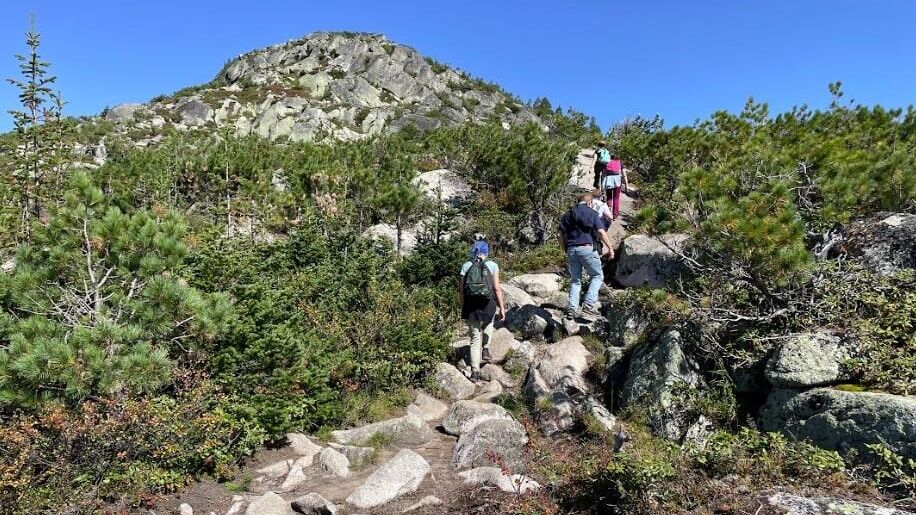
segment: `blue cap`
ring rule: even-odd
[[[480,255],[489,255],[489,247],[488,243],[484,240],[477,240],[473,245],[470,253],[472,260],[476,260]]]

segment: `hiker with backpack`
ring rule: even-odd
[[[478,237],[472,247],[469,260],[464,263],[461,269],[461,315],[468,325],[470,340],[470,350],[471,380],[476,382],[480,380],[481,361],[490,361],[489,344],[494,328],[494,318],[498,311],[500,320],[504,320],[506,312],[499,277],[499,267],[496,262],[488,259],[489,251],[488,243],[482,238]]]
[[[561,220],[558,235],[559,244],[566,254],[570,276],[570,287],[566,313],[567,318],[574,318],[580,314],[580,298],[583,270],[588,272],[590,280],[582,308],[583,313],[593,316],[598,316],[597,303],[599,291],[604,277],[601,260],[602,257],[614,258],[613,246],[606,231],[605,223],[591,205],[594,196],[591,192],[579,195],[577,204],[564,214]],[[597,245],[598,240],[603,244],[603,249],[599,251]]]
[[[601,179],[601,188],[604,192],[609,204],[611,204],[612,216],[614,220],[618,218],[620,213],[620,198],[621,190],[626,191],[628,187],[628,181],[626,173],[618,156],[613,154],[607,164],[606,170]]]
[[[594,181],[593,188],[599,188],[601,178],[604,173],[611,158],[610,152],[607,147],[606,141],[600,140],[594,152],[593,171],[594,169]]]

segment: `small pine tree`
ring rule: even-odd
[[[530,123],[520,127],[513,128],[508,135],[508,143],[501,156],[500,162],[501,168],[510,178],[508,191],[512,199],[528,208],[536,243],[544,243],[549,236],[551,227],[548,215],[550,205],[555,201],[569,180],[571,168],[578,150],[576,146],[550,136],[537,123]]]
[[[30,234],[30,223],[32,218],[40,214],[43,202],[60,190],[64,160],[68,152],[67,137],[69,130],[67,122],[61,117],[64,104],[59,93],[51,89],[57,78],[49,73],[50,63],[40,56],[41,35],[35,30],[34,23],[26,35],[27,55],[16,54],[22,79],[7,79],[19,92],[18,97],[22,108],[8,111],[13,119],[14,131],[18,137],[11,173],[11,177],[20,206],[20,234],[27,242]]]
[[[91,395],[106,396],[153,390],[170,379],[171,356],[178,356],[225,330],[230,307],[225,295],[206,295],[187,285],[176,273],[188,251],[183,241],[187,226],[171,213],[140,211],[129,215],[114,207],[86,175],[75,175],[62,207],[56,209],[47,225],[37,225],[31,244],[20,246],[14,272],[0,276],[0,364],[0,404],[31,405],[48,400],[77,401]]]
[[[414,221],[420,213],[421,195],[417,187],[412,181],[415,174],[415,166],[410,154],[404,147],[403,143],[395,139],[379,146],[376,150],[376,158],[378,165],[373,181],[373,186],[369,195],[368,202],[382,217],[394,223],[397,233],[396,248],[399,254],[402,249],[404,228]]]

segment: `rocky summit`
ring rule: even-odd
[[[173,95],[159,97],[146,104],[123,104],[108,109],[102,114],[106,120],[150,134],[158,133],[170,127],[181,131],[225,129],[238,136],[257,135],[275,141],[312,141],[327,138],[354,140],[396,131],[409,126],[426,130],[496,117],[511,125],[539,119],[520,101],[496,86],[423,56],[413,48],[391,42],[385,36],[373,34],[320,32],[282,44],[244,54],[230,61],[209,84],[182,90]]]

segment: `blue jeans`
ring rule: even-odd
[[[584,303],[593,307],[598,299],[599,292],[603,279],[601,260],[598,254],[591,245],[572,247],[567,249],[568,266],[571,280],[568,303],[567,307],[573,310],[578,310],[581,290],[582,274],[583,269],[587,270],[590,280]]]

